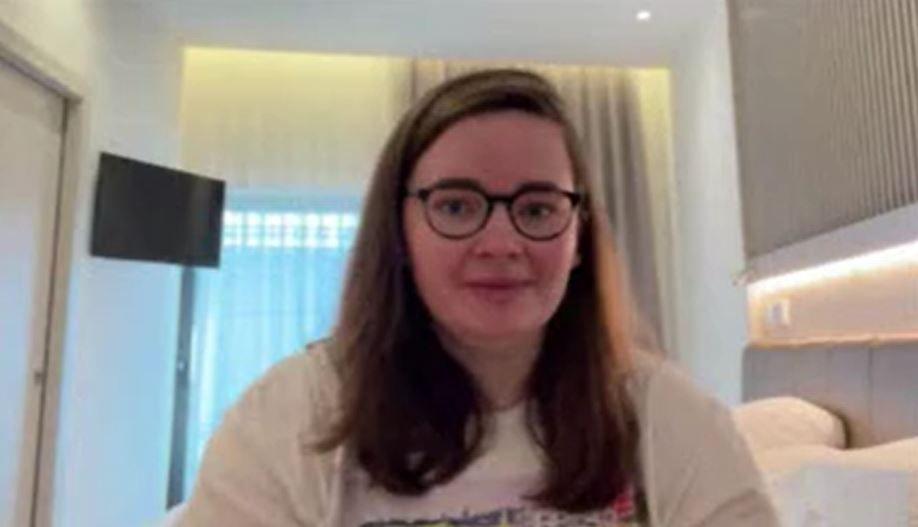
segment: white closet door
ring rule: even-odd
[[[26,525],[31,501],[42,385],[34,372],[43,370],[51,276],[54,223],[63,129],[64,103],[57,95],[0,61],[0,388],[2,395],[0,406],[0,526]]]

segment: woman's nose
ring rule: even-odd
[[[506,206],[501,203],[497,203],[484,227],[476,236],[474,250],[476,255],[483,256],[506,256],[515,257],[522,253],[523,243],[523,238],[515,229]]]

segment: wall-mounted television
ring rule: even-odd
[[[225,182],[108,153],[100,155],[92,230],[91,255],[133,260],[173,263],[190,266],[218,267],[219,263],[223,211],[225,198]]]

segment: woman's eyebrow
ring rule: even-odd
[[[519,192],[525,190],[565,190],[558,185],[554,183],[547,182],[541,181],[532,181],[530,182],[525,182],[517,186],[514,192]]]
[[[427,187],[430,188],[470,188],[479,190],[484,192],[484,188],[482,187],[481,183],[471,178],[459,177],[450,177],[439,180]]]
[[[455,177],[441,179],[427,188],[466,188],[475,189],[487,194],[491,194],[476,180],[469,178]],[[515,194],[525,190],[565,190],[554,183],[539,181],[527,181],[518,185],[510,194]]]

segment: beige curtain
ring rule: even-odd
[[[398,58],[204,48],[189,48],[185,51],[181,104],[182,162],[187,169],[227,180],[232,187],[266,192],[344,195],[361,195],[386,137],[408,105],[409,60]]]
[[[589,169],[601,188],[630,281],[638,315],[635,321],[637,334],[643,345],[658,351],[673,350],[669,335],[673,326],[670,261],[672,236],[670,208],[672,169],[668,71],[662,70],[626,70],[607,67],[567,66],[510,63],[450,61],[422,59],[412,62],[411,98],[415,100],[432,87],[446,79],[465,73],[489,67],[510,66],[525,68],[541,74],[554,84],[564,99],[585,148]]]

